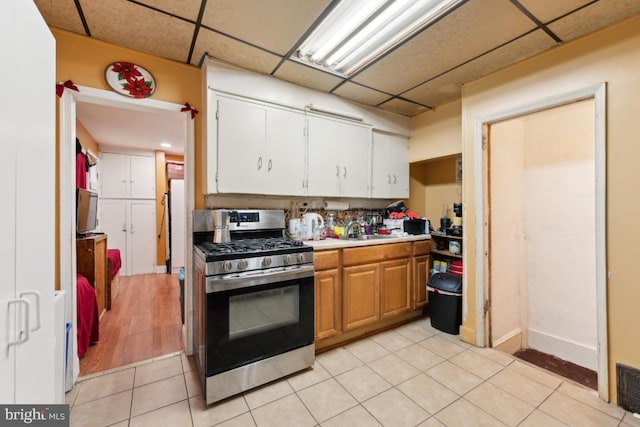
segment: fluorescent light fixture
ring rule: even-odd
[[[170,143],[164,142],[160,144],[162,148],[163,147],[166,148],[170,148],[172,145]]]
[[[291,59],[343,76],[349,76],[409,37],[462,1],[463,0],[342,0],[318,26],[315,30],[301,45],[297,53]]]

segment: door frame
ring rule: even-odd
[[[180,112],[184,105],[152,99],[140,99],[128,98],[111,91],[78,85],[78,91],[65,90],[60,98],[59,109],[59,208],[59,268],[61,289],[67,290],[66,319],[72,319],[71,337],[76,337],[76,285],[75,208],[75,167],[76,107],[78,102],[82,102],[138,111],[165,111]],[[187,249],[192,246],[192,224],[191,215],[194,208],[195,168],[195,137],[194,122],[188,110],[181,114],[187,114],[186,139],[184,156],[185,172],[185,212],[186,229],[185,243]],[[192,309],[187,302],[191,301],[192,282],[190,269],[185,268],[185,323],[183,327],[183,339],[186,352],[190,352],[192,339],[191,317]],[[73,369],[73,383],[78,378],[80,367],[77,351],[77,338],[72,343]],[[185,266],[192,265],[192,251],[185,250]]]
[[[476,252],[475,259],[476,269],[475,273],[476,291],[476,341],[479,346],[487,346],[489,342],[489,321],[487,317],[490,310],[485,310],[485,305],[489,300],[489,242],[488,238],[489,218],[486,201],[488,178],[487,149],[487,128],[494,123],[593,98],[595,110],[594,148],[595,180],[596,286],[597,333],[598,349],[598,393],[603,400],[609,401],[607,321],[606,223],[606,83],[603,82],[577,90],[507,109],[497,113],[481,117],[474,122],[474,179]]]

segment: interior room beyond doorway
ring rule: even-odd
[[[514,353],[519,350],[531,348],[594,371],[598,371],[598,315],[596,301],[596,251],[595,114],[594,99],[589,99],[496,123],[490,125],[488,152],[489,233],[490,343],[492,347]]]

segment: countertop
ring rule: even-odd
[[[352,239],[337,239],[329,238],[324,240],[312,241],[305,241],[304,244],[311,246],[316,250],[335,249],[365,246],[385,244],[398,243],[416,241],[432,239],[429,234],[424,234],[422,235],[413,235],[394,237],[382,237],[364,240]]]

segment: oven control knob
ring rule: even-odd
[[[243,259],[238,262],[238,269],[243,270],[247,268],[248,266],[248,261],[245,259]]]
[[[291,265],[294,261],[293,255],[289,254],[284,257],[284,261],[285,265]]]
[[[305,255],[301,253],[299,254],[298,255],[298,262],[300,263],[304,263],[305,261]]]
[[[265,267],[269,267],[271,265],[272,261],[270,257],[265,257],[262,262],[262,265]]]
[[[232,263],[229,261],[225,261],[222,266],[223,270],[226,272],[228,272],[232,270]]]

